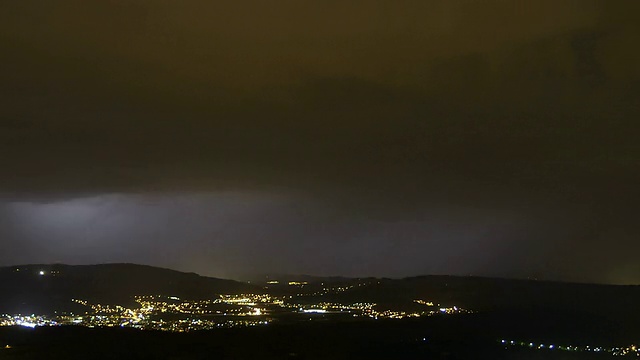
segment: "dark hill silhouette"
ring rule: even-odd
[[[589,327],[598,328],[594,333],[602,334],[608,332],[619,340],[627,336],[635,337],[634,341],[640,337],[640,315],[635,309],[640,302],[640,286],[630,286],[558,282],[458,276],[442,276],[423,276],[400,279],[379,279],[370,286],[355,287],[351,290],[322,296],[322,301],[345,303],[364,301],[377,303],[380,308],[420,309],[422,305],[414,303],[413,299],[421,299],[445,306],[455,305],[489,316],[488,323],[501,324],[510,329],[544,328],[546,332],[550,333],[561,325],[567,327],[565,334],[585,330]],[[312,303],[318,301],[319,296],[306,299]]]
[[[308,293],[294,301],[314,303],[323,301],[340,303],[375,302],[381,308],[416,310],[425,306],[412,302],[416,298],[448,306],[455,305],[478,312],[492,314],[503,319],[529,323],[539,319],[542,324],[567,324],[590,323],[611,324],[612,328],[629,329],[640,336],[637,325],[640,321],[640,316],[634,309],[640,302],[640,286],[624,286],[453,276],[424,276],[401,279],[377,279],[319,278],[304,276],[310,283],[304,287],[281,285],[267,288],[269,292],[289,294]],[[65,311],[83,312],[85,308],[72,302],[72,298],[87,300],[94,303],[131,305],[135,295],[158,295],[177,296],[184,299],[211,299],[218,295],[251,292],[264,292],[265,288],[242,282],[213,278],[148,266],[128,264],[107,264],[83,266],[53,265],[27,265],[0,268],[0,313],[46,313]],[[336,286],[350,288],[345,291],[314,295],[324,288],[331,288]]]
[[[356,286],[351,290],[322,296],[328,301],[342,302],[365,301],[374,302],[380,305],[396,306],[401,303],[410,304],[415,298],[451,306],[457,306],[478,311],[559,311],[601,314],[615,314],[623,316],[636,316],[633,312],[634,307],[640,302],[640,286],[630,286],[542,281],[462,276],[452,276],[435,275],[413,277],[401,279],[362,279],[371,285],[361,287]],[[354,279],[352,283],[362,282]]]
[[[456,305],[482,311],[503,310],[556,309],[601,312],[630,312],[640,300],[640,286],[630,286],[542,281],[464,276],[447,276],[423,276],[400,279],[380,279],[376,285],[353,289],[349,292],[345,292],[343,296],[366,297],[377,303],[393,303],[399,301],[415,299],[433,300],[446,305]]]
[[[49,313],[53,311],[67,311],[80,310],[79,305],[74,305],[71,299],[80,299],[98,303],[130,305],[135,295],[168,295],[191,299],[213,298],[220,294],[224,294],[260,291],[260,288],[245,283],[229,280],[200,276],[194,273],[187,273],[149,266],[130,264],[110,264],[74,266],[57,264],[55,265],[25,265],[0,268],[0,313]]]

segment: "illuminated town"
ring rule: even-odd
[[[416,299],[403,306],[399,304],[393,308],[366,301],[344,301],[328,300],[333,296],[340,296],[365,287],[380,284],[379,280],[358,280],[328,285],[323,282],[311,283],[304,281],[286,281],[270,280],[265,282],[263,287],[264,293],[248,293],[217,295],[209,299],[183,299],[177,296],[167,295],[136,295],[126,304],[107,304],[76,298],[69,299],[70,303],[84,307],[84,311],[62,311],[51,314],[0,314],[0,326],[22,326],[27,327],[50,326],[121,327],[179,332],[235,327],[262,326],[274,322],[312,320],[397,319],[468,313],[472,311],[455,306],[445,306],[432,301]],[[35,269],[36,278],[56,277],[61,274],[59,270]],[[15,268],[14,272],[20,272],[21,268]]]
[[[341,341],[351,346],[359,341],[359,336],[378,336],[378,342],[388,342],[386,346],[407,347],[417,353],[438,353],[443,342],[437,326],[449,327],[453,324],[473,324],[487,330],[481,341],[471,346],[462,337],[454,336],[453,346],[465,351],[480,346],[486,351],[506,352],[511,356],[519,356],[523,352],[534,352],[545,357],[559,356],[640,357],[640,350],[634,345],[623,345],[635,342],[633,336],[621,338],[619,342],[590,340],[569,340],[561,334],[547,333],[538,337],[491,329],[492,323],[485,322],[491,311],[461,297],[445,297],[439,287],[447,288],[451,278],[436,286],[413,290],[400,280],[394,288],[392,280],[371,278],[316,278],[305,276],[298,276],[290,281],[270,279],[235,284],[237,288],[212,287],[201,292],[190,290],[144,290],[145,281],[139,281],[122,293],[117,286],[107,295],[94,290],[90,291],[74,282],[75,289],[50,301],[41,301],[43,311],[29,310],[29,303],[17,303],[0,313],[0,326],[6,334],[25,332],[35,337],[44,336],[70,331],[88,336],[101,332],[116,337],[120,334],[137,334],[144,337],[149,335],[175,338],[208,336],[207,330],[217,330],[224,334],[257,333],[276,338],[283,332],[296,333],[303,330],[312,339],[319,334],[328,341]],[[35,267],[11,268],[7,274],[20,277],[22,283],[32,281],[37,284],[65,284],[67,273],[58,269]],[[38,347],[28,348],[8,334],[3,349],[12,354],[22,351],[37,351]],[[404,329],[396,333],[387,329]],[[410,290],[400,296],[396,292]]]
[[[22,326],[26,327],[71,325],[91,327],[127,327],[150,330],[158,330],[179,332],[243,326],[262,326],[278,320],[281,315],[294,315],[305,319],[346,318],[395,319],[438,315],[466,313],[470,311],[456,307],[442,307],[432,302],[421,300],[414,300],[416,304],[424,305],[424,311],[408,311],[385,309],[378,309],[375,303],[362,302],[343,304],[329,302],[307,303],[297,303],[295,297],[290,295],[281,297],[264,294],[238,294],[234,295],[223,295],[211,300],[186,300],[173,296],[135,296],[136,306],[128,307],[117,305],[91,303],[85,300],[77,299],[69,300],[86,307],[86,312],[82,314],[58,314],[54,316],[34,315],[0,315],[0,326]]]

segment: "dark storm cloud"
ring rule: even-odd
[[[219,276],[237,276],[268,271],[282,273],[294,270],[305,273],[362,276],[401,276],[419,273],[471,273],[491,270],[485,264],[498,260],[495,254],[477,254],[485,247],[491,247],[493,253],[504,247],[504,241],[495,235],[515,234],[527,226],[523,218],[509,214],[498,217],[478,210],[441,208],[429,210],[421,220],[389,221],[341,216],[308,206],[308,200],[255,193],[227,193],[160,196],[140,195],[106,195],[45,203],[17,202],[3,205],[0,209],[9,221],[0,224],[0,234],[9,239],[20,239],[18,248],[12,242],[0,255],[0,263],[38,262],[88,263],[123,260],[153,264]],[[453,259],[458,263],[453,268],[450,263]]]
[[[296,211],[308,208],[333,239],[368,238],[373,252],[386,244],[403,250],[412,238],[447,238],[442,231],[426,226],[435,213],[448,214],[450,222],[472,231],[436,246],[446,253],[456,245],[464,256],[447,255],[447,266],[389,270],[411,256],[401,251],[388,264],[374,253],[357,260],[357,245],[345,245],[344,258],[330,267],[310,271],[354,273],[474,272],[609,281],[640,281],[626,254],[638,248],[630,239],[636,234],[640,149],[637,141],[640,89],[640,52],[634,44],[640,31],[632,15],[640,9],[636,1],[539,1],[526,3],[502,1],[324,1],[267,3],[254,1],[228,3],[193,0],[180,2],[142,1],[0,2],[0,154],[0,192],[7,201],[64,202],[74,198],[107,194],[168,194],[238,192],[273,194],[304,203]],[[327,242],[298,221],[287,222],[290,232],[266,231],[270,236],[243,234],[255,248],[283,235],[313,249]],[[6,235],[12,249],[25,248],[13,235]],[[348,269],[349,262],[372,263],[361,269]],[[426,253],[432,241],[416,248]],[[179,221],[176,232],[189,227]],[[302,256],[294,250],[287,259]],[[503,219],[494,224],[485,217]],[[259,270],[274,268],[265,262]],[[273,209],[284,214],[294,210]]]

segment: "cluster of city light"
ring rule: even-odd
[[[415,303],[426,306],[431,308],[435,308],[435,310],[431,310],[428,312],[432,315],[439,314],[455,314],[472,313],[473,311],[456,306],[450,306],[446,307],[434,302],[420,299],[415,299],[414,302]]]
[[[298,309],[303,312],[309,309],[321,309],[327,311],[364,311],[373,309],[373,307],[377,305],[374,303],[367,303],[361,302],[349,304],[343,304],[327,302],[321,302],[317,303],[311,304],[287,303],[281,306],[291,309]]]
[[[70,314],[51,316],[45,316],[31,315],[27,316],[17,315],[13,316],[7,315],[0,317],[0,326],[23,326],[32,328],[41,326],[79,325],[89,327],[130,327],[134,328],[178,331],[203,330],[224,327],[267,325],[271,320],[263,317],[265,309],[255,306],[246,306],[246,304],[261,301],[271,304],[278,303],[278,300],[264,295],[242,295],[226,295],[218,299],[208,300],[185,301],[173,296],[138,296],[134,298],[137,306],[130,308],[119,305],[107,305],[91,303],[85,300],[73,299],[71,301],[89,308],[83,315]],[[170,320],[164,319],[162,314],[171,314],[180,315]],[[215,303],[224,308],[217,310],[207,308]]]
[[[448,308],[440,308],[435,310],[415,311],[399,311],[387,309],[382,311],[372,310],[367,311],[362,314],[364,315],[376,319],[382,318],[399,319],[417,317],[423,317],[447,314],[449,315],[456,314],[470,313],[471,311],[456,307],[452,307]]]
[[[306,313],[328,313],[345,312],[350,313],[355,317],[367,317],[375,319],[382,319],[386,318],[393,319],[398,319],[416,317],[422,317],[446,314],[455,314],[470,313],[471,311],[455,306],[449,307],[442,307],[438,304],[434,306],[434,302],[421,300],[413,300],[419,304],[430,307],[419,311],[406,311],[390,309],[381,310],[376,309],[377,303],[372,303],[362,302],[347,304],[343,304],[327,302],[321,302],[310,304],[286,303],[282,306],[292,309],[298,309],[299,312]]]
[[[121,305],[109,305],[94,303],[81,299],[71,299],[75,303],[87,308],[85,314],[59,314],[55,316],[19,315],[5,315],[0,318],[0,326],[22,326],[27,327],[46,326],[77,325],[91,327],[129,327],[143,329],[178,331],[203,330],[224,327],[265,325],[277,319],[278,314],[288,313],[309,314],[342,314],[350,316],[377,319],[397,319],[445,314],[467,313],[469,311],[456,307],[443,307],[430,301],[414,300],[417,304],[425,305],[426,309],[419,311],[406,311],[395,309],[377,309],[377,304],[368,302],[339,303],[323,301],[298,303],[292,295],[276,296],[265,294],[244,293],[244,294],[221,295],[215,299],[184,300],[175,296],[157,295],[134,296],[135,305],[129,308]]]
[[[578,352],[607,353],[616,356],[635,356],[640,357],[640,348],[635,345],[615,347],[596,346],[584,345],[576,346],[578,345],[568,345],[548,344],[513,340],[501,339],[500,342],[505,348],[514,347],[519,347],[540,350],[544,350]]]
[[[225,295],[221,295],[220,298],[215,300],[217,302],[229,304],[239,305],[254,306],[258,304],[265,304],[282,305],[285,299],[281,297],[277,297],[267,294],[254,294],[248,293],[250,294]]]
[[[35,273],[36,274],[41,277],[47,276],[51,276],[55,277],[61,274],[59,270],[53,270],[47,271],[49,270],[39,269],[41,270],[36,270]],[[33,269],[25,268],[15,268],[14,267],[13,272],[25,272],[33,271]]]
[[[335,294],[344,292],[361,287],[368,286],[374,284],[378,284],[381,282],[367,282],[365,283],[361,283],[350,285],[339,286],[329,287],[323,287],[320,291],[299,293],[295,295],[299,297],[304,297],[323,296],[329,294]],[[290,282],[290,286],[292,283],[294,284],[302,286],[306,285],[306,283],[302,284],[303,283]],[[268,282],[269,285],[274,282]],[[324,286],[324,282],[320,284]]]
[[[360,283],[352,285],[344,286],[339,286],[327,288],[323,288],[324,293],[338,293],[346,291],[359,287],[370,285],[373,284],[370,282],[368,283]]]
[[[4,314],[0,316],[0,326],[20,326],[30,328],[49,326],[72,325],[79,324],[76,316],[63,315],[52,317],[32,314],[30,315],[23,315],[21,314],[13,315]]]
[[[429,301],[419,300],[421,299],[417,299],[413,302],[423,305],[428,306],[436,306],[433,302]],[[436,305],[439,306],[439,305],[440,304]]]
[[[39,327],[60,326],[68,326],[72,325],[90,327],[88,328],[103,327],[125,327],[150,330],[159,330],[181,332],[200,330],[208,330],[218,328],[243,327],[265,325],[269,323],[269,319],[254,318],[248,319],[243,319],[235,317],[219,319],[191,318],[170,320],[145,318],[134,312],[133,314],[107,315],[109,316],[92,314],[76,315],[72,314],[51,316],[37,315],[2,315],[0,318],[0,326],[19,326],[31,328]],[[255,315],[259,315],[259,310],[254,312]]]

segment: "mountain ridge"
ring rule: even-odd
[[[249,292],[261,292],[260,288],[252,285],[232,280],[201,276],[197,274],[150,266],[126,263],[116,264],[73,265],[57,264],[40,264],[18,265],[0,268],[0,284],[7,290],[0,293],[0,313],[50,313],[56,311],[73,311],[78,309],[70,300],[79,299],[100,303],[130,305],[133,301],[133,297],[139,295],[169,295],[194,299],[211,298],[221,294]]]
[[[0,267],[0,285],[4,291],[0,292],[0,313],[26,313],[80,312],[85,310],[70,300],[79,299],[94,303],[136,306],[132,300],[139,295],[153,295],[176,296],[187,300],[211,299],[223,294],[268,293],[277,296],[298,296],[298,300],[347,304],[361,302],[375,303],[382,307],[410,307],[416,299],[483,312],[558,313],[578,313],[615,319],[640,320],[640,316],[633,314],[634,305],[640,302],[640,285],[589,284],[551,281],[464,276],[434,275],[425,275],[396,279],[382,278],[302,277],[310,282],[290,284],[284,279],[277,284],[267,284],[267,279],[260,283],[249,283],[203,276],[197,274],[150,266],[126,263],[87,265],[35,264]]]

